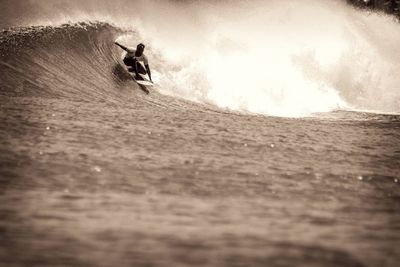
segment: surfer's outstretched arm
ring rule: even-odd
[[[128,52],[128,48],[122,45],[117,42],[113,42],[124,50]]]
[[[150,80],[152,83],[151,73],[150,68],[148,64],[146,64],[145,67]]]

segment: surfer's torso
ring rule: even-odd
[[[127,54],[126,54],[125,58],[131,58],[144,63],[144,65],[148,65],[148,60],[146,56],[145,57],[144,52],[141,56],[137,56],[135,55],[136,51],[136,50],[132,48],[128,48],[127,50]]]

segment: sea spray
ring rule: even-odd
[[[181,96],[200,102],[211,103],[228,109],[283,116],[302,116],[317,112],[324,112],[339,109],[351,109],[398,113],[400,109],[400,77],[396,74],[400,66],[400,26],[391,17],[380,14],[362,12],[337,1],[310,1],[305,2],[283,1],[254,2],[227,7],[223,4],[196,8],[198,23],[189,32],[179,33],[184,36],[191,35],[195,40],[165,39],[156,32],[144,31],[144,35],[151,39],[153,47],[160,50],[166,62],[170,63],[164,71],[161,82],[164,91],[176,96]]]
[[[398,74],[400,67],[400,26],[392,16],[358,10],[340,1],[315,0],[295,1],[207,1],[118,1],[111,5],[106,1],[59,1],[32,3],[32,14],[40,14],[36,20],[32,15],[30,25],[49,25],[85,21],[105,21],[133,35],[126,40],[126,45],[135,46],[138,41],[145,42],[147,52],[160,92],[202,103],[206,103],[233,110],[271,115],[296,117],[340,109],[360,110],[395,113],[400,112],[400,78]]]

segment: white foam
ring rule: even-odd
[[[347,5],[343,1],[323,0],[215,1],[116,1],[111,4],[107,1],[57,1],[51,5],[45,5],[41,11],[39,19],[60,23],[60,19],[73,21],[92,20],[108,21],[120,27],[139,31],[142,38],[146,43],[155,78],[162,92],[200,102],[209,103],[235,110],[282,116],[300,116],[338,109],[371,110],[389,113],[400,112],[400,34],[400,26],[391,16],[357,10]]]
[[[271,1],[255,2],[228,8],[222,5],[206,6],[192,6],[197,21],[186,24],[185,28],[177,27],[177,33],[157,34],[164,29],[144,31],[145,36],[152,40],[152,46],[160,51],[166,64],[160,83],[164,92],[197,101],[209,103],[235,110],[282,116],[303,116],[315,112],[324,112],[338,109],[379,110],[383,112],[400,112],[400,77],[398,73],[400,66],[400,26],[390,17],[380,14],[368,13],[354,9],[339,1],[303,1]],[[178,36],[187,36],[181,40]]]

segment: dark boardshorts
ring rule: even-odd
[[[145,75],[147,74],[145,67],[139,62],[135,59],[130,57],[125,57],[123,61],[128,67],[128,71],[133,72],[135,72],[136,65],[138,69],[137,70],[138,73]]]

